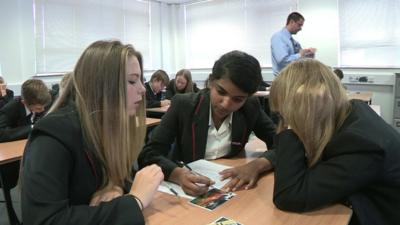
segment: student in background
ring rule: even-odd
[[[21,91],[21,98],[13,99],[0,110],[0,142],[7,142],[27,138],[31,130],[34,123],[44,114],[45,108],[51,101],[51,97],[49,93],[49,90],[42,80],[36,79],[29,79],[22,84]]]
[[[344,76],[343,71],[341,69],[337,68],[332,71],[337,75],[337,77],[341,80],[342,80]]]
[[[215,62],[208,83],[208,88],[202,90],[197,93],[188,93],[175,96],[169,109],[163,117],[160,125],[154,130],[149,142],[145,146],[139,156],[138,163],[142,167],[155,163],[161,166],[166,179],[182,186],[183,190],[190,195],[199,195],[205,193],[212,182],[208,177],[194,175],[188,169],[179,167],[177,161],[188,163],[200,159],[214,160],[223,157],[232,157],[243,151],[249,137],[252,132],[267,144],[271,150],[275,128],[274,124],[261,108],[257,98],[252,96],[256,91],[262,79],[260,63],[254,57],[239,51],[233,51],[225,54]],[[254,185],[260,173],[272,168],[271,162],[274,158],[274,150],[266,151],[264,156],[247,164],[223,173],[224,178],[231,178],[227,188],[236,189],[246,185],[247,189]],[[170,152],[170,145],[175,142],[174,149]]]
[[[66,73],[62,78],[60,82],[56,84],[53,84],[51,90],[50,89],[50,94],[52,98],[52,101],[50,106],[49,104],[49,108],[52,106],[60,94],[60,93],[64,87],[65,89],[66,84],[71,73]]]
[[[179,93],[198,92],[199,90],[196,85],[192,80],[192,76],[190,70],[184,69],[178,71],[174,79],[171,80],[166,90],[166,99],[171,99],[175,94]]]
[[[145,132],[145,116],[142,56],[130,45],[124,45],[118,41],[96,41],[83,52],[64,90],[48,114],[34,127],[24,152],[22,172],[22,215],[24,223],[35,225],[44,224],[145,224],[142,211],[149,204],[163,177],[161,169],[155,165],[144,168],[136,173],[134,177],[131,170],[137,155],[143,144]]]
[[[162,93],[165,88],[168,84],[169,82],[169,78],[166,72],[162,70],[158,70],[152,74],[150,81],[145,83],[146,91],[146,107],[148,108],[152,108],[166,106],[170,104],[170,100],[164,99],[162,99]]]
[[[303,49],[300,44],[300,43],[293,39],[292,35],[296,34],[301,30],[305,20],[301,14],[297,12],[291,12],[287,18],[286,26],[279,31],[274,34],[271,39],[271,51],[272,67],[273,73],[276,77],[280,71],[288,64],[303,57],[309,57],[313,58],[315,56],[316,48],[309,48]]]
[[[281,118],[275,141],[277,161],[275,172],[274,202],[277,207],[283,210],[301,212],[313,210],[335,203],[344,202],[352,206],[353,216],[350,224],[398,224],[400,220],[400,135],[366,104],[359,100],[348,100],[344,89],[330,68],[315,60],[309,59],[294,62],[284,69],[274,81],[270,93],[271,109],[280,114]]]
[[[337,76],[340,80],[341,81],[343,79],[344,75],[342,70],[338,68],[334,69],[333,71]],[[347,86],[343,84],[342,85],[347,91]]]
[[[1,75],[0,77],[0,110],[4,106],[14,98],[14,92],[12,90],[8,89],[7,88],[7,84],[5,82],[3,77]]]

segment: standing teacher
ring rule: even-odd
[[[300,44],[300,43],[293,39],[292,35],[295,34],[301,30],[305,20],[301,14],[297,12],[293,12],[289,14],[287,19],[286,26],[282,29],[274,34],[271,39],[272,68],[274,76],[277,76],[280,71],[287,65],[291,62],[303,57],[308,57],[313,58],[317,49],[311,48],[303,49]]]

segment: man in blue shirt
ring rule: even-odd
[[[281,30],[277,32],[272,36],[271,41],[272,67],[273,73],[276,77],[280,71],[287,65],[291,62],[296,60],[302,57],[314,57],[316,49],[312,48],[303,49],[300,44],[300,43],[293,39],[291,35],[296,34],[301,30],[304,23],[304,17],[300,13],[296,12],[292,12],[287,19],[286,26]]]

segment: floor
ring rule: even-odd
[[[18,186],[11,190],[11,197],[13,201],[13,206],[16,213],[19,219],[21,218],[20,194],[20,190]],[[0,225],[9,225],[9,223],[6,206],[4,202],[1,202],[5,200],[4,199],[2,190],[0,188]]]

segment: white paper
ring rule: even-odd
[[[214,187],[220,189],[231,179],[227,179],[223,181],[220,181],[220,177],[219,172],[220,172],[231,167],[219,164],[209,161],[202,159],[189,163],[188,165],[194,172],[200,174],[209,178],[215,182]],[[193,199],[194,197],[185,194],[181,187],[178,185],[174,183],[166,181],[163,181],[157,190],[163,192],[174,195],[173,194],[169,189],[169,188],[173,188],[178,194],[180,197],[184,197],[189,199]]]

